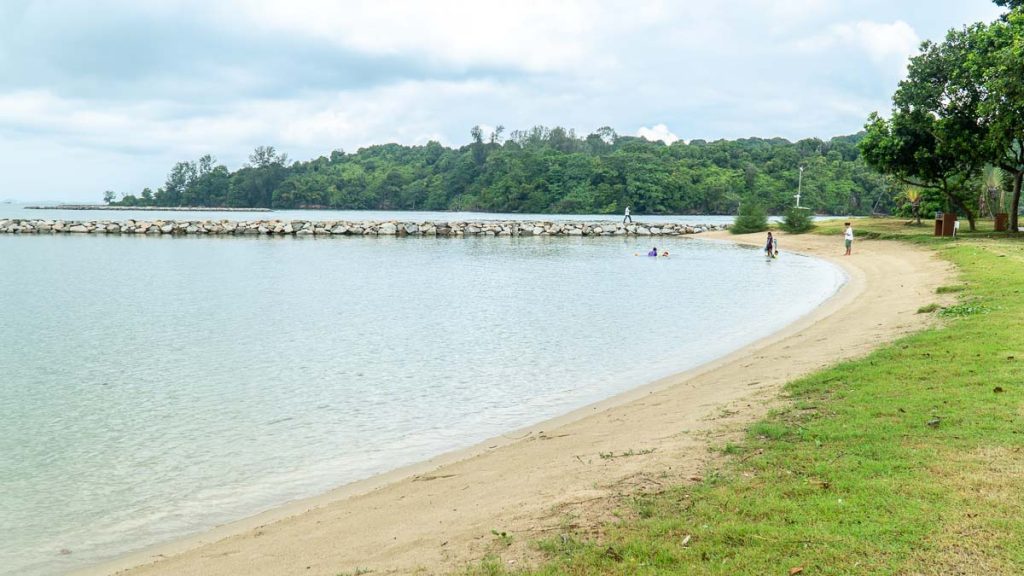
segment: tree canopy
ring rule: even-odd
[[[1009,207],[999,206],[999,210],[1009,210],[1011,230],[1017,231],[1021,184],[1024,177],[1024,40],[1024,9],[1021,2],[996,0],[998,4],[1012,9],[993,23],[978,23],[949,31],[942,42],[924,42],[918,55],[911,59],[906,79],[901,82],[893,97],[893,107],[889,120],[872,113],[866,125],[867,134],[859,145],[868,164],[906,184],[942,195],[947,210],[956,210],[970,219],[971,230],[975,228],[975,212],[992,204],[987,201],[993,189],[991,166],[1000,167],[1012,182],[1012,199]]]
[[[805,166],[802,203],[818,212],[834,214],[867,214],[886,193],[884,179],[861,160],[857,144],[862,135],[836,137],[826,141],[812,138],[793,142],[780,138],[677,142],[670,145],[617,134],[609,127],[580,138],[571,129],[538,127],[511,132],[506,140],[501,126],[488,135],[474,126],[469,144],[454,149],[433,141],[421,146],[386,144],[366,147],[349,154],[339,150],[312,160],[292,163],[272,147],[258,147],[244,167],[232,172],[209,156],[175,164],[161,189],[123,197],[119,204],[130,205],[417,210],[458,210],[527,213],[619,213],[629,204],[637,214],[734,213],[740,202],[748,199],[778,213],[794,203],[799,166]]]

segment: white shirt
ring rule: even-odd
[[[845,240],[853,241],[853,231],[852,227],[847,227],[845,230],[844,236]]]
[[[626,207],[625,210],[624,215],[628,215],[627,216],[630,214],[630,210],[629,207]]]

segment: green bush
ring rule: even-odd
[[[740,206],[739,212],[734,223],[729,229],[732,234],[740,234],[760,232],[768,229],[767,213],[764,207],[759,204],[751,203],[745,203]]]
[[[792,207],[786,213],[783,221],[780,227],[787,232],[792,233],[803,233],[811,230],[814,226],[810,210]]]

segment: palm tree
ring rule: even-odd
[[[986,166],[983,171],[982,192],[981,199],[979,203],[983,211],[985,204],[985,199],[988,198],[989,210],[990,214],[1006,212],[1005,207],[1005,189],[1003,185],[1003,172],[1001,168],[994,166]],[[996,202],[996,194],[998,191],[998,202]]]
[[[919,211],[920,205],[923,199],[923,192],[921,188],[917,186],[908,186],[903,193],[903,201],[911,206],[912,213],[915,218],[915,224],[920,226],[921,222]]]

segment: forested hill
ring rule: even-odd
[[[866,214],[875,209],[888,210],[890,201],[882,177],[863,163],[856,145],[863,135],[835,137],[830,140],[806,139],[794,143],[780,138],[677,142],[671,145],[618,135],[607,127],[581,139],[568,129],[537,127],[527,131],[514,131],[504,140],[500,129],[489,136],[474,127],[470,144],[453,149],[432,141],[424,146],[379,145],[293,163],[270,147],[257,147],[248,164],[233,173],[209,156],[175,164],[162,188],[116,199],[113,192],[107,192],[106,200],[123,205],[267,207],[271,208],[326,207],[344,209],[416,210],[456,210],[534,213],[620,213],[627,204],[638,214],[734,214],[740,201],[757,201],[776,213],[793,204],[798,185],[798,166],[804,166],[801,204],[823,214]]]

